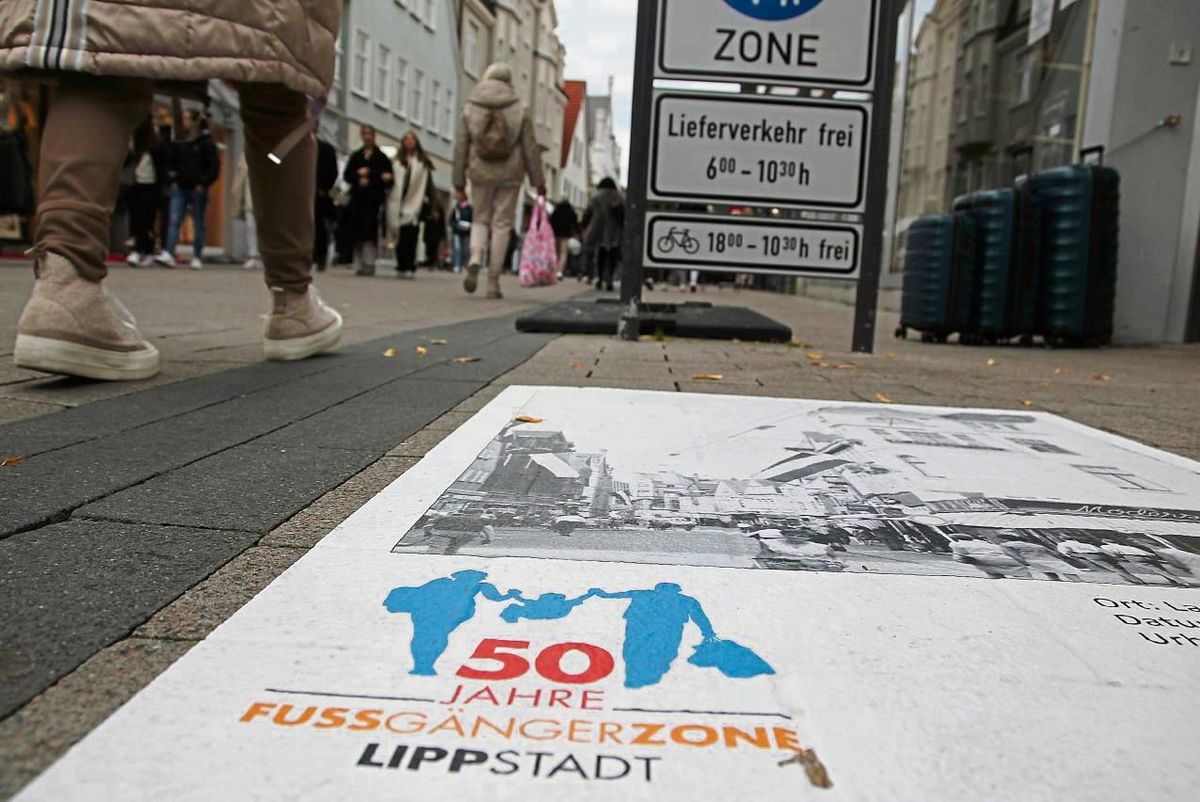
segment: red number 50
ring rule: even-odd
[[[562,684],[587,684],[596,682],[609,676],[614,671],[614,659],[608,651],[595,645],[583,643],[561,643],[546,648],[539,653],[534,662],[534,668],[539,675],[549,681]],[[495,670],[483,670],[464,665],[456,672],[459,677],[476,680],[494,681],[515,679],[528,673],[531,663],[524,657],[512,652],[527,650],[531,644],[527,641],[515,641],[495,639],[487,639],[482,641],[471,656],[470,660],[489,660],[501,664]],[[587,657],[587,668],[578,674],[569,674],[561,668],[564,657],[571,652],[579,652]],[[499,651],[505,649],[514,651]]]

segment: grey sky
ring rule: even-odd
[[[615,79],[614,100],[613,104],[616,133],[626,159],[629,153],[630,125],[632,97],[632,75],[635,49],[637,0],[556,0],[559,22],[558,32],[567,49],[566,78],[588,81],[589,94],[604,94],[610,74]],[[932,7],[935,0],[917,0],[918,22]]]

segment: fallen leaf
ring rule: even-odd
[[[836,364],[825,364],[824,366],[832,369],[839,370],[856,370],[856,365],[849,363],[838,363]]]
[[[1060,368],[1056,368],[1054,372],[1056,376],[1057,375],[1061,375],[1065,372]]]
[[[528,424],[539,424],[544,422],[545,419],[531,416],[523,415],[515,418],[515,421]]]
[[[806,352],[806,356],[810,361],[817,362],[821,362],[824,358],[822,354],[814,351]]]
[[[882,393],[876,393],[875,397],[875,401],[879,403],[889,404],[894,402],[887,396]]]
[[[417,346],[416,350],[417,356],[423,357],[428,354],[428,349],[423,346]]]
[[[888,359],[896,359],[898,355],[894,352],[887,352],[884,356]]]
[[[25,461],[25,457],[21,455],[10,455],[12,456],[7,456],[0,460],[0,467],[6,467],[20,463]]]
[[[988,367],[993,367],[997,365],[997,360],[993,358],[989,358],[986,363]]]
[[[447,345],[448,341],[444,339],[435,339],[431,341],[431,345],[443,346]]]
[[[481,358],[473,356],[461,356],[454,359],[453,358],[453,362],[460,364],[474,363],[481,361]]]
[[[386,358],[395,358],[397,355],[397,348],[391,347],[384,351],[382,355]]]
[[[1093,378],[1097,381],[1104,382],[1108,382],[1112,380],[1112,376],[1107,374],[1096,374]]]
[[[1022,401],[1023,406],[1027,408],[1031,407],[1035,404],[1032,400],[1026,399]]]
[[[577,370],[584,369],[585,365],[581,363],[576,362],[571,364],[571,368]]]
[[[692,381],[707,381],[718,382],[723,381],[724,377],[723,374],[697,374],[692,377]]]

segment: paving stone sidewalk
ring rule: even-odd
[[[797,338],[792,345],[649,339],[627,344],[611,338],[571,336],[543,340],[531,360],[510,357],[513,368],[497,372],[492,356],[477,363],[429,366],[419,380],[432,383],[456,380],[472,388],[442,416],[388,443],[370,441],[378,453],[350,478],[287,516],[279,510],[240,529],[216,515],[201,532],[213,539],[203,561],[175,554],[178,543],[192,536],[199,507],[161,505],[146,517],[128,513],[156,496],[133,487],[129,497],[116,496],[63,523],[60,536],[81,545],[70,560],[82,565],[113,551],[118,530],[111,527],[152,527],[155,551],[173,557],[169,570],[194,578],[185,590],[164,592],[156,582],[164,575],[142,577],[144,605],[122,610],[128,634],[107,644],[0,722],[0,797],[13,793],[254,596],[348,516],[403,473],[506,386],[514,384],[550,384],[857,401],[885,405],[889,402],[1050,411],[1200,461],[1200,347],[1125,348],[1086,352],[926,345],[890,339],[895,317],[881,315],[878,354],[867,356],[848,353],[852,310],[840,305],[759,293],[709,290],[698,299],[748,305],[793,326]],[[357,436],[354,422],[362,416],[336,413],[292,424],[277,445],[317,447],[328,453]],[[183,492],[205,478],[202,470],[170,480],[171,492]],[[657,292],[648,301],[685,300],[678,292]],[[397,383],[391,392],[411,389]]]

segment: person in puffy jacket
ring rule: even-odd
[[[453,182],[458,192],[460,203],[468,199],[466,182],[470,181],[470,201],[474,210],[469,259],[464,284],[467,293],[476,292],[479,273],[490,248],[487,298],[501,298],[500,281],[523,181],[527,175],[541,197],[545,197],[546,189],[540,149],[536,141],[533,123],[513,88],[511,68],[505,64],[492,64],[468,98],[460,122],[456,143]]]
[[[159,351],[141,335],[128,311],[102,288],[111,214],[130,135],[145,116],[155,92],[202,96],[208,79],[221,79],[238,88],[246,138],[247,162],[266,280],[273,300],[263,339],[265,357],[278,360],[301,359],[337,345],[342,327],[341,317],[310,288],[316,146],[312,133],[316,103],[327,97],[333,78],[336,40],[343,4],[337,0],[247,0],[218,3],[172,0],[139,3],[72,0],[5,0],[0,3],[0,74],[49,83],[51,96],[41,143],[33,293],[19,320],[13,361],[20,367],[105,380],[145,379],[160,371]]]

